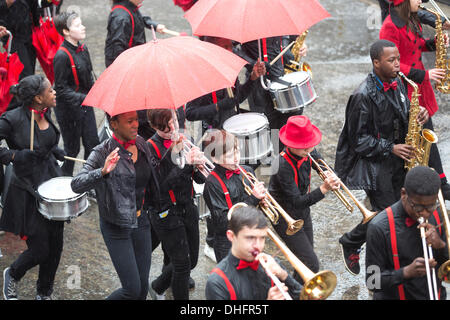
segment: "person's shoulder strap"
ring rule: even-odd
[[[395,226],[395,222],[392,209],[391,207],[387,207],[386,210],[389,223],[390,233],[391,244],[393,257],[394,266],[395,270],[401,269],[400,268],[400,264],[398,254],[397,242]],[[403,285],[398,285],[398,289],[400,300],[406,300]]]
[[[440,224],[440,219],[439,214],[437,210],[436,209],[433,213],[434,219],[435,217],[436,225],[439,225],[439,234],[442,235],[442,229],[440,225],[441,223]]]
[[[156,152],[159,159],[161,159],[161,154],[159,149],[154,141],[150,138],[149,140],[148,138],[148,141],[153,147]]]
[[[72,55],[67,48],[66,48],[62,46],[58,49],[66,53],[68,56],[70,61],[72,73],[74,78],[74,80],[76,87],[75,91],[78,91],[79,87],[79,80],[76,69],[76,64],[75,66],[74,60]]]
[[[297,170],[292,161],[286,153],[287,152],[282,151],[280,154],[290,165],[292,167],[294,174],[295,182],[298,187],[298,177]]]
[[[228,190],[225,184],[222,179],[218,176],[216,172],[212,171],[211,174],[213,176],[217,179],[220,184],[222,188],[223,193],[224,193],[228,208],[231,209],[232,205],[233,206],[230,195],[229,194]]]
[[[119,9],[119,8],[124,10],[130,15],[132,26],[132,31],[128,46],[129,46],[130,49],[132,46],[134,34],[135,25],[134,20],[134,18],[132,14],[129,9],[124,6],[120,5],[117,5],[113,7],[111,11],[112,12],[117,9]]]
[[[228,278],[222,270],[216,267],[211,272],[211,273],[215,273],[219,275],[224,281],[226,285],[230,295],[230,300],[237,300],[236,294],[234,288]]]

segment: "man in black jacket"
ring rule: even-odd
[[[80,150],[80,138],[84,147],[84,159],[87,159],[93,148],[100,143],[97,133],[96,121],[94,111],[92,107],[81,105],[94,83],[93,70],[89,52],[85,44],[80,43],[85,37],[85,28],[82,24],[80,17],[75,13],[63,12],[55,18],[55,26],[57,30],[65,39],[59,50],[57,52],[54,59],[55,83],[55,89],[57,93],[57,106],[55,110],[56,117],[59,123],[64,144],[64,149],[68,156],[76,158]],[[72,176],[74,167],[74,161],[66,161],[62,167],[64,175],[68,176]]]
[[[247,207],[243,202],[241,207],[233,208],[228,226],[227,236],[232,245],[229,253],[212,271],[206,283],[205,294],[207,300],[284,300],[284,296],[277,286],[272,286],[272,281],[260,264],[261,259],[265,261],[269,269],[280,281],[284,283],[282,289],[294,299],[298,299],[300,294],[301,286],[293,277],[270,256],[263,252],[268,225],[263,213],[254,207]]]
[[[419,166],[410,170],[406,176],[404,186],[401,191],[401,199],[376,216],[368,225],[367,236],[366,271],[366,279],[368,288],[374,291],[373,300],[426,300],[430,298],[427,286],[426,269],[421,236],[419,227],[425,228],[426,243],[432,247],[433,259],[428,260],[429,265],[437,271],[441,265],[449,259],[444,227],[438,226],[442,220],[442,213],[438,213],[437,209],[438,205],[437,201],[439,189],[441,185],[439,175],[430,167]],[[446,290],[437,278],[437,290],[440,300],[446,300]],[[419,224],[418,220],[421,216],[425,221]]]
[[[335,169],[337,174],[349,189],[362,189],[366,192],[374,211],[380,211],[397,201],[400,197],[400,192],[406,173],[404,166],[405,161],[411,159],[414,149],[410,146],[405,144],[405,137],[408,129],[409,107],[409,101],[406,89],[396,76],[400,69],[400,56],[397,48],[394,43],[386,40],[378,40],[370,47],[370,53],[374,69],[350,97],[346,109],[344,126],[339,138],[336,152]],[[359,257],[360,248],[365,241],[367,224],[359,224],[350,232],[343,235],[339,240],[342,247],[344,260],[348,271],[353,274],[358,274],[360,270]],[[421,106],[418,119],[423,125],[428,119],[428,112]]]

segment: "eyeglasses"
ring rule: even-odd
[[[407,200],[410,205],[416,213],[423,212],[421,211],[425,210],[431,213],[434,212],[439,205],[438,201],[434,204],[426,206],[413,203],[410,199],[411,198],[407,197]]]

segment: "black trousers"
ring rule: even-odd
[[[92,149],[100,143],[97,131],[96,121],[94,111],[92,107],[82,107],[82,117],[78,120],[69,120],[67,114],[63,114],[61,109],[56,108],[56,117],[59,124],[64,145],[64,151],[66,152],[67,156],[77,158],[81,146],[80,139],[82,141],[84,149],[84,159],[87,159]],[[66,160],[62,166],[63,174],[66,176],[73,176],[74,161]]]
[[[54,281],[56,273],[60,260],[63,248],[63,238],[64,222],[60,221],[55,221],[45,220],[42,230],[38,233],[27,238],[26,242],[28,248],[12,263],[10,271],[13,278],[18,281],[25,275],[27,271],[39,264],[39,273],[37,283],[37,294],[48,296],[52,295]]]
[[[189,300],[189,281],[190,271],[197,265],[199,250],[199,217],[198,208],[193,204],[181,205],[172,208],[165,217],[155,213],[151,213],[151,220],[152,226],[155,231],[165,253],[168,257],[170,262],[164,265],[160,276],[152,282],[153,289],[160,295],[171,286],[174,300]]]
[[[312,219],[309,213],[302,217],[304,224],[302,229],[298,231],[293,235],[286,235],[287,223],[281,216],[277,225],[273,225],[273,226],[278,235],[297,258],[308,267],[311,271],[315,273],[319,271],[320,265],[318,258],[314,251],[314,240]],[[299,283],[303,284],[305,282],[295,270],[294,277]]]
[[[366,190],[366,193],[371,203],[372,211],[382,211],[399,200],[401,189],[403,186],[406,173],[403,160],[391,154],[391,157],[383,162],[383,164],[377,177],[377,190]],[[366,241],[367,223],[365,224],[359,223],[354,229],[349,232],[344,234],[339,240],[342,245],[348,248],[359,249]]]
[[[445,176],[440,155],[439,150],[436,143],[432,143],[430,151],[430,155],[428,165],[436,170],[436,172],[440,175],[442,184],[446,184],[447,183],[447,179]],[[425,129],[426,128],[431,130],[434,131],[432,120],[431,116],[428,122],[424,124],[423,128]]]
[[[151,231],[149,223],[139,223],[138,228],[124,228],[108,222],[100,216],[100,228],[107,248],[111,258],[112,262],[120,280],[122,287],[116,290],[107,297],[107,300],[145,300],[148,292],[148,285],[151,262]],[[142,217],[142,219],[148,219],[148,217]]]

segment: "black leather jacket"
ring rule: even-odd
[[[344,126],[338,140],[335,162],[335,171],[342,181],[348,187],[354,189],[376,190],[376,178],[380,170],[380,165],[388,165],[389,159],[393,156],[392,152],[393,144],[404,143],[408,125],[409,101],[406,89],[401,80],[397,79],[398,87],[395,91],[391,89],[386,92],[381,88],[373,71],[350,97],[346,109]]]
[[[128,12],[122,9],[116,9],[110,13],[108,20],[107,35],[105,42],[105,65],[107,67],[124,51],[130,48],[129,43],[131,38],[132,28],[132,20]],[[132,47],[146,43],[145,31],[145,27],[150,28],[153,26],[155,30],[158,23],[152,21],[150,17],[146,16],[142,16],[137,7],[129,1],[128,0],[117,3],[116,5],[121,5],[127,8],[133,16],[134,26],[133,40],[131,46]]]
[[[99,209],[100,216],[109,222],[124,227],[137,228],[136,190],[135,189],[136,177],[134,165],[131,158],[131,153],[126,150],[113,138],[109,138],[94,148],[83,167],[77,176],[73,178],[71,185],[74,192],[80,193],[85,192],[94,188],[96,192],[96,197]],[[138,136],[136,140],[136,147],[146,155],[148,162],[151,166],[152,173],[149,182],[157,184],[154,167],[155,161],[146,142],[142,137]],[[107,175],[102,176],[101,171],[104,165],[106,157],[118,146],[120,159],[115,169]]]

